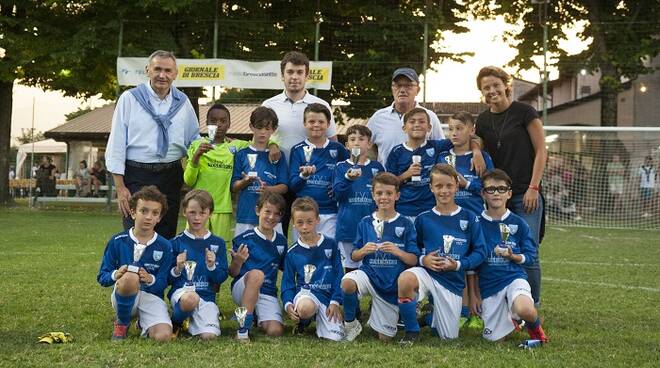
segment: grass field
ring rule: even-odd
[[[337,344],[318,340],[310,329],[309,336],[291,336],[289,325],[286,338],[272,339],[257,334],[249,346],[233,341],[236,323],[226,320],[222,322],[222,335],[216,342],[204,343],[191,339],[181,339],[169,344],[157,344],[137,337],[135,330],[130,330],[130,340],[118,344],[110,342],[113,313],[109,301],[110,290],[99,286],[95,279],[105,243],[111,234],[119,231],[120,222],[116,215],[102,212],[39,211],[28,212],[24,209],[0,209],[0,339],[0,366],[87,366],[202,366],[338,367],[361,366],[468,366],[472,367],[491,366],[628,366],[660,366],[660,231],[628,231],[597,229],[549,228],[541,253],[543,272],[543,305],[541,313],[545,319],[544,328],[552,340],[546,347],[530,351],[519,350],[516,346],[527,334],[518,334],[504,343],[486,343],[476,332],[468,331],[455,341],[441,341],[425,331],[420,342],[410,349],[402,349],[393,343],[381,343],[373,338],[367,328],[353,344]],[[37,336],[48,331],[67,331],[75,337],[75,343],[49,346],[36,344]],[[219,296],[220,307],[225,315],[231,315],[233,308],[226,282]]]

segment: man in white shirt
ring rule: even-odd
[[[171,85],[177,75],[176,57],[170,52],[160,50],[154,52],[149,58],[149,62],[145,69],[150,81],[123,93],[118,100],[113,116],[111,131],[107,145],[106,160],[108,170],[112,175],[116,187],[119,209],[123,216],[124,228],[127,229],[133,226],[129,206],[129,200],[132,193],[147,185],[155,185],[167,197],[168,209],[154,230],[169,240],[176,235],[176,230],[180,199],[180,193],[183,182],[183,171],[180,159],[186,156],[186,150],[192,141],[199,138],[199,128],[195,112],[187,96]]]
[[[416,102],[415,98],[420,91],[418,74],[412,68],[398,68],[393,72],[391,89],[394,100],[392,104],[375,112],[370,118],[367,124],[372,133],[372,141],[378,154],[378,161],[385,166],[390,152],[394,147],[406,141],[407,136],[403,130],[403,116],[415,107],[420,107],[426,109],[429,115],[432,128],[428,139],[436,140],[444,139],[444,134],[440,126],[440,122],[437,116],[434,112],[423,107]]]
[[[305,140],[307,135],[304,125],[303,113],[306,107],[314,102],[322,104],[332,111],[330,105],[325,101],[313,95],[306,90],[305,86],[309,73],[309,59],[304,53],[292,51],[285,54],[281,62],[281,70],[284,87],[283,92],[263,102],[262,105],[271,108],[276,112],[279,121],[277,131],[273,134],[273,138],[279,145],[280,150],[284,153],[286,159],[290,160],[290,151],[293,146]],[[290,217],[289,210],[296,196],[289,192],[284,196],[287,200],[287,210],[281,221],[286,236]],[[336,141],[336,125],[332,116],[326,134],[329,140]]]

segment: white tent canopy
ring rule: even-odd
[[[26,160],[33,151],[36,154],[46,154],[67,153],[67,144],[63,142],[58,142],[52,139],[47,139],[37,142],[24,144],[19,146],[16,158],[16,172],[18,178],[21,175],[23,166]]]

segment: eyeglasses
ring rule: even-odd
[[[409,90],[415,87],[417,87],[417,85],[416,83],[404,84],[392,83],[392,87],[398,90],[399,89],[404,89]]]
[[[493,194],[497,191],[498,193],[503,194],[509,191],[510,189],[510,187],[506,186],[491,186],[489,187],[485,187],[483,188],[484,192],[488,193],[489,194]]]

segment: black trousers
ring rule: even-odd
[[[167,201],[168,209],[154,229],[156,232],[167,239],[173,238],[177,233],[177,225],[181,199],[181,190],[183,183],[183,169],[179,161],[170,167],[162,169],[157,168],[137,167],[126,165],[124,177],[124,182],[126,186],[132,194],[136,192],[145,186],[154,185],[167,197]],[[134,223],[132,217],[124,217],[123,224],[125,230],[133,227]]]

